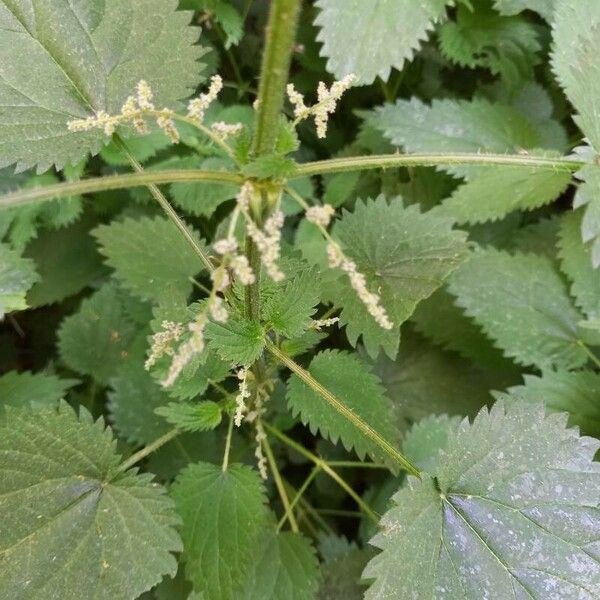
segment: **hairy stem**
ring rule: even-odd
[[[78,195],[97,192],[178,182],[213,183],[231,185],[241,185],[244,180],[242,176],[232,172],[218,171],[207,171],[195,170],[176,170],[148,171],[92,178],[78,181],[67,182],[34,188],[15,191],[0,197],[0,209],[29,204],[41,200],[58,199]]]
[[[537,170],[542,169],[564,172],[576,172],[588,163],[578,160],[572,160],[568,157],[556,158],[549,158],[524,155],[445,153],[419,154],[396,154],[347,157],[310,162],[298,165],[296,171],[289,179],[322,174],[361,170],[380,169],[414,166],[441,166],[462,165],[485,166],[515,166],[530,167]]]
[[[173,429],[132,455],[117,468],[117,473],[121,473],[125,471],[142,460],[165,444],[172,440],[181,433],[179,429]]]
[[[325,400],[336,410],[355,425],[363,434],[376,444],[403,469],[414,476],[420,477],[420,471],[403,455],[391,444],[332,393],[320,383],[307,371],[290,358],[271,342],[267,340],[266,345],[267,350],[301,379],[305,383]]]
[[[330,467],[328,463],[317,456],[293,440],[271,425],[264,423],[264,426],[267,431],[308,459],[326,473],[349,495],[350,495],[357,504],[370,519],[377,523],[379,522],[379,517],[362,499],[342,477]]]
[[[275,483],[285,510],[285,518],[289,519],[290,525],[293,532],[297,533],[299,530],[298,525],[296,520],[280,474],[270,445],[266,437],[262,442],[262,443]]]
[[[202,248],[186,224],[179,216],[157,186],[150,183],[147,187],[152,195],[157,201],[170,220],[172,221],[200,259],[210,273],[214,271],[214,267]],[[140,173],[144,172],[143,168],[127,147],[121,138],[117,136],[116,140],[117,144],[128,159],[134,170]]]
[[[272,153],[276,142],[279,117],[283,107],[285,87],[287,82],[300,8],[300,0],[271,0],[269,19],[266,31],[265,46],[262,61],[255,126],[255,137],[253,143],[253,152],[256,157]]]

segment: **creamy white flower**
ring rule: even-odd
[[[321,206],[320,205],[312,206],[306,211],[306,217],[309,222],[319,225],[323,227],[327,227],[330,222],[332,217],[335,213],[334,207],[329,204],[325,204]]]
[[[202,94],[197,98],[191,100],[188,104],[188,116],[196,120],[201,123],[203,122],[206,111],[210,105],[217,97],[223,86],[222,78],[218,75],[214,75],[211,79],[210,85],[208,91]]]
[[[333,318],[314,320],[312,321],[311,326],[314,329],[318,331],[324,327],[328,327],[338,322],[339,322],[339,317],[333,317]]]
[[[232,237],[227,237],[229,238],[224,238],[217,241],[213,244],[213,248],[218,254],[223,255],[230,253],[234,253],[238,247],[238,243],[236,239]]]
[[[236,203],[240,210],[244,212],[248,211],[255,194],[255,189],[253,184],[249,181],[245,181],[241,187],[236,197]]]
[[[173,343],[179,340],[184,331],[183,327],[180,323],[176,323],[165,320],[161,323],[161,330],[153,335],[151,339],[150,355],[143,366],[148,370],[164,355],[172,356],[174,354]]]
[[[393,325],[388,316],[385,310],[380,303],[381,300],[378,294],[373,293],[368,290],[365,276],[358,271],[356,264],[345,256],[338,244],[330,242],[327,247],[328,263],[331,268],[339,268],[348,275],[351,285],[366,308],[369,313],[380,326],[385,329],[392,329]]]
[[[251,394],[248,388],[246,379],[247,379],[248,368],[244,367],[243,369],[238,370],[237,375],[239,382],[238,394],[235,399],[236,407],[234,415],[234,424],[238,427],[240,427],[247,409],[245,402],[245,400],[251,396]]]
[[[250,285],[255,282],[256,278],[247,258],[245,255],[236,255],[230,260],[229,264],[237,280],[243,285]]]
[[[276,210],[266,221],[263,230],[260,230],[252,220],[248,219],[246,227],[248,234],[254,242],[260,254],[262,263],[273,281],[279,282],[284,278],[284,274],[280,269],[277,264],[280,254],[281,229],[284,222],[284,215],[280,210]]]
[[[137,103],[141,110],[154,110],[154,105],[152,104],[153,94],[151,89],[148,83],[144,80],[140,80],[137,85],[136,89],[137,93]]]
[[[305,114],[309,110],[305,104],[303,95],[297,91],[292,83],[288,83],[286,90],[290,102],[294,107],[294,116],[301,119],[305,118]]]
[[[218,121],[211,125],[211,130],[216,134],[223,139],[233,136],[238,135],[242,130],[244,126],[240,123],[230,124],[222,121]]]
[[[162,129],[166,136],[170,139],[172,143],[178,143],[180,138],[179,133],[177,129],[173,120],[173,112],[165,107],[160,113],[160,114],[157,118],[157,122],[158,126]]]

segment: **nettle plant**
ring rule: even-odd
[[[600,597],[600,469],[595,459],[600,420],[600,2],[587,0],[321,0],[302,6],[300,1],[171,0],[0,0],[0,26],[0,341],[0,599],[308,600],[313,599],[591,599]]]

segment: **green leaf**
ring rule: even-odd
[[[529,167],[507,166],[507,167],[487,169],[456,189],[448,199],[443,202],[439,210],[441,214],[454,218],[458,224],[466,223],[473,224],[499,219],[516,210],[529,211],[552,202],[565,191],[571,180],[571,173],[537,169]],[[557,156],[557,153],[534,152],[534,154]]]
[[[573,204],[575,209],[585,206],[584,212],[581,223],[581,234],[583,242],[590,243],[591,259],[593,267],[597,269],[600,265],[600,169],[596,166],[589,165],[585,167],[577,173],[577,178],[582,181],[577,190]]]
[[[114,377],[110,379],[109,384],[111,389],[108,393],[108,404],[109,418],[114,428],[121,438],[134,445],[143,445],[151,443],[171,429],[168,423],[162,417],[155,413],[155,408],[166,404],[169,400],[169,396],[163,391],[159,385],[144,368],[143,349],[145,345],[145,336],[138,337],[129,352],[126,360],[121,364]]]
[[[554,8],[557,3],[557,0],[494,0],[494,6],[502,15],[512,15],[517,14],[525,10],[531,10],[536,12],[546,19],[548,22],[552,22]]]
[[[82,410],[79,419],[69,405],[61,404],[59,410],[30,411],[10,409],[0,424],[0,496],[0,597],[18,600],[43,600],[65,598],[91,598],[106,600],[132,600],[159,582],[164,574],[175,575],[177,562],[171,552],[181,551],[181,542],[174,528],[178,520],[170,500],[148,474],[137,475],[135,471],[118,472],[120,458],[115,451],[115,442],[101,420],[93,422],[91,416]]]
[[[414,598],[450,598],[510,600],[517,598],[593,598],[600,585],[600,566],[597,550],[597,529],[600,522],[600,468],[592,460],[599,443],[589,438],[580,438],[575,431],[565,429],[566,417],[559,415],[546,416],[541,404],[516,403],[506,408],[499,402],[490,411],[482,410],[471,426],[464,421],[451,437],[433,472],[419,481],[413,478],[393,498],[395,505],[381,520],[382,531],[371,542],[383,551],[369,563],[364,575],[376,579],[364,598],[371,600],[387,597],[399,600]]]
[[[262,318],[278,333],[288,338],[296,338],[306,331],[316,310],[316,306],[319,302],[319,295],[320,283],[317,270],[313,268],[304,270],[294,277],[285,279],[281,285],[276,287],[273,293],[264,304]]]
[[[235,197],[239,187],[227,184],[214,184],[201,182],[203,183],[173,183],[168,187],[174,204],[192,215],[210,217],[222,203]],[[218,157],[210,157],[203,160],[196,158],[188,158],[169,162],[170,168],[194,169],[224,171],[230,170],[231,160]]]
[[[356,171],[349,171],[336,174],[326,179],[325,187],[323,197],[323,203],[330,204],[335,207],[340,206],[351,199],[360,177],[360,172]]]
[[[559,241],[559,254],[562,270],[572,283],[570,290],[578,307],[582,310],[589,319],[595,319],[600,318],[600,271],[593,268],[590,249],[581,239],[581,226],[583,215],[581,211],[575,211],[562,216]]]
[[[440,49],[447,58],[461,66],[473,69],[482,67],[490,70],[492,74],[499,75],[509,89],[515,90],[528,80],[533,79],[533,68],[539,61],[538,54],[541,48],[536,27],[524,18],[517,16],[502,16],[492,8],[491,0],[483,1],[479,0],[473,7],[462,4],[457,7],[456,20],[445,24],[440,28],[439,35]]]
[[[403,442],[403,453],[415,464],[421,469],[430,473],[437,468],[440,456],[440,452],[446,449],[449,437],[455,435],[458,430],[461,421],[460,417],[450,417],[446,415],[430,415],[413,425],[406,435]]]
[[[360,335],[369,354],[376,358],[380,346],[392,358],[397,354],[400,325],[410,317],[419,302],[431,295],[460,264],[466,255],[465,233],[452,230],[452,220],[429,213],[421,214],[417,206],[404,207],[400,199],[393,199],[390,204],[381,196],[373,201],[357,202],[353,213],[345,212],[341,220],[336,223],[334,233],[341,243],[346,255],[357,263],[358,271],[365,275],[368,289],[379,293],[382,303],[394,325],[393,330],[383,330],[368,312],[345,276],[341,277],[328,292],[329,299],[342,308],[340,323],[347,325],[346,332],[351,343],[355,346]]]
[[[549,259],[543,256],[520,254],[511,255],[490,248],[478,252],[454,274],[449,283],[449,290],[457,299],[457,304],[482,327],[483,331],[508,355],[521,364],[542,367],[556,366],[569,369],[581,366],[587,362],[585,351],[578,345],[577,322],[581,320],[581,316],[572,304],[565,288],[565,284]]]
[[[209,347],[215,351],[223,360],[240,365],[250,365],[259,357],[263,350],[265,333],[260,323],[245,318],[237,315],[230,315],[226,323],[209,322],[206,328],[206,336],[209,341]]]
[[[27,308],[26,297],[27,291],[40,279],[35,270],[34,262],[30,259],[21,257],[18,252],[11,249],[8,245],[0,243],[0,321],[6,313]]]
[[[75,133],[67,129],[68,120],[88,117],[103,110],[111,114],[120,113],[121,106],[141,79],[148,81],[154,93],[156,106],[175,108],[178,100],[188,97],[199,82],[200,67],[196,62],[204,50],[196,42],[199,30],[187,26],[191,14],[176,11],[176,0],[135,0],[125,3],[118,0],[82,0],[76,3],[44,2],[33,7],[25,0],[5,1],[0,2],[0,53],[3,57],[3,81],[0,86],[0,167],[16,162],[18,171],[36,165],[40,173],[54,164],[60,169],[65,163],[76,163],[88,153],[96,154],[107,139],[100,130]]]
[[[156,155],[159,151],[169,147],[172,143],[162,130],[150,132],[144,135],[135,134],[130,136],[124,136],[123,141],[129,151],[139,163],[144,163]],[[100,157],[107,163],[112,166],[119,166],[130,167],[130,161],[129,157],[122,149],[121,145],[111,140],[100,152]]]
[[[100,246],[100,252],[107,258],[106,263],[115,270],[114,276],[127,289],[141,298],[159,301],[171,287],[177,289],[183,298],[191,293],[192,287],[191,278],[204,268],[199,258],[171,221],[162,217],[133,219],[129,217],[119,221],[114,221],[107,225],[101,225],[92,232]],[[196,235],[196,241],[202,246],[200,238]]]
[[[314,600],[319,583],[320,576],[317,559],[311,542],[301,534],[289,532],[275,533],[274,528],[269,527],[263,533],[257,545],[256,554],[251,564],[244,587],[244,592],[238,596],[239,600]]]
[[[61,358],[66,365],[78,373],[91,376],[100,383],[107,383],[109,378],[113,376],[126,358],[135,333],[135,327],[125,313],[120,296],[115,284],[105,284],[100,290],[81,302],[79,310],[64,319],[58,331],[58,347]]]
[[[105,270],[93,239],[89,234],[93,219],[85,218],[72,225],[58,231],[42,231],[26,248],[23,255],[33,260],[40,278],[27,293],[27,302],[30,307],[37,307],[58,302],[79,292],[104,274]]]
[[[512,367],[512,362],[505,358],[500,350],[494,347],[491,341],[484,335],[479,326],[462,311],[455,303],[455,299],[444,287],[439,289],[431,296],[419,304],[411,319],[417,331],[441,347],[458,353],[463,357],[487,369],[494,369],[498,371],[510,371]]]
[[[479,368],[454,354],[446,352],[425,343],[416,336],[404,335],[400,347],[400,352],[395,362],[380,355],[375,365],[375,371],[381,379],[393,404],[396,423],[399,429],[405,430],[413,423],[419,421],[430,414],[473,415],[484,405],[491,401],[490,389],[501,389],[519,380],[514,375]]]
[[[600,151],[600,120],[598,116],[600,109],[600,70],[596,58],[600,50],[600,4],[583,0],[572,0],[568,2],[558,2],[553,29],[553,46],[552,67],[568,98],[578,113],[573,118],[596,151]]]
[[[391,66],[401,71],[407,60],[411,59],[436,22],[445,18],[447,0],[423,0],[416,2],[409,0],[318,0],[316,4],[320,11],[314,22],[321,29],[316,39],[324,44],[320,54],[328,58],[327,69],[339,79],[348,74],[356,75],[361,85],[368,85],[378,76],[385,81],[390,77]]]
[[[67,197],[69,198],[54,199],[37,202],[4,210],[2,216],[10,221],[9,230],[7,237],[13,247],[20,249],[37,236],[39,231],[46,229],[56,230],[71,224],[79,218],[83,209],[81,197]],[[30,175],[20,188],[24,190],[46,186],[60,182],[59,177],[49,172],[42,175]],[[12,175],[13,180],[19,177]]]
[[[346,406],[390,443],[395,444],[399,436],[392,414],[392,407],[378,378],[355,356],[348,353],[334,350],[327,350],[317,354],[312,360],[308,369],[310,373],[317,381],[331,392]],[[296,376],[292,375],[288,382],[288,406],[294,415],[299,415],[303,423],[308,425],[313,433],[319,432],[336,444],[339,439],[347,450],[354,449],[361,460],[368,452],[373,458],[385,460],[380,448],[368,438],[347,418],[343,416]]]
[[[282,179],[292,175],[296,169],[296,164],[294,160],[285,157],[278,154],[273,154],[260,157],[245,165],[242,169],[242,173],[247,177],[254,177],[260,179],[267,179],[269,178]]]
[[[172,488],[172,494],[179,514],[183,521],[182,536],[184,543],[183,557],[186,575],[197,591],[202,592],[206,600],[233,600],[239,598],[248,568],[253,558],[261,529],[266,523],[265,497],[262,483],[257,473],[248,467],[237,464],[231,465],[224,472],[220,466],[205,463],[198,463],[189,466],[181,472]]]
[[[317,596],[317,600],[363,600],[364,592],[367,584],[361,580],[361,575],[372,554],[367,549],[360,549],[354,544],[350,544],[346,546],[337,556],[325,557],[325,562],[321,566],[323,581]],[[323,544],[321,544],[321,553],[323,553]]]
[[[576,372],[556,371],[544,371],[541,377],[530,375],[523,375],[524,385],[511,387],[508,391],[516,402],[538,402],[542,399],[549,411],[569,413],[569,426],[578,426],[585,435],[600,437],[600,405],[598,401],[600,394],[600,375],[594,372],[584,370]]]
[[[205,401],[195,404],[183,402],[172,402],[165,406],[161,406],[154,411],[158,414],[163,417],[170,423],[180,429],[191,432],[198,431],[206,431],[216,428],[220,423],[222,419],[221,409],[219,405],[212,401]]]
[[[0,407],[10,406],[15,407],[24,407],[46,408],[57,405],[59,400],[63,398],[69,388],[77,384],[78,380],[68,379],[62,379],[55,375],[41,372],[37,373],[11,371],[0,376]]]
[[[375,111],[368,119],[368,123],[380,130],[393,143],[415,153],[448,152],[476,153],[482,151],[492,153],[514,153],[526,149],[537,148],[540,144],[539,134],[533,124],[514,108],[478,98],[471,101],[441,100],[433,100],[429,106],[415,97],[410,100],[397,100],[395,104],[386,104]],[[462,175],[482,172],[480,167],[444,167],[449,172]]]

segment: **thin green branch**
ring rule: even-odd
[[[292,512],[299,501],[312,482],[320,471],[320,466],[314,466],[310,473],[301,486],[298,490],[291,502],[289,508],[289,514],[293,514]],[[277,532],[279,532],[284,524],[288,517],[288,511],[281,517],[281,518],[277,526]]]
[[[420,471],[403,455],[391,444],[326,388],[321,384],[307,371],[290,358],[271,342],[267,340],[266,345],[267,350],[299,377],[305,383],[325,400],[336,410],[350,421],[366,436],[376,444],[388,455],[403,469],[409,473],[420,478]]]
[[[582,348],[587,355],[589,359],[593,362],[596,367],[600,368],[600,360],[594,353],[587,345],[584,341],[579,339],[578,341],[577,339],[577,344]]]
[[[0,209],[29,204],[41,200],[58,199],[77,195],[128,188],[179,182],[202,183],[213,183],[231,185],[241,185],[244,180],[242,176],[232,172],[218,171],[205,171],[192,169],[190,170],[176,170],[148,171],[107,176],[76,181],[60,183],[41,187],[19,190],[0,197]]]
[[[157,201],[163,210],[180,232],[203,263],[207,269],[211,273],[215,270],[213,265],[203,249],[200,245],[191,231],[156,185],[150,183],[147,187],[151,194]],[[142,166],[133,155],[120,137],[116,137],[115,139],[118,146],[127,158],[134,170],[138,173],[145,172]]]
[[[292,531],[296,533],[300,531],[296,520],[280,474],[272,450],[268,441],[266,438],[262,440],[262,444],[278,491],[285,510],[285,517],[289,520]]]
[[[331,477],[357,504],[368,517],[376,523],[379,523],[379,517],[364,501],[340,475],[335,471],[323,460],[290,438],[274,427],[267,423],[263,423],[264,428],[270,433],[308,459]]]
[[[227,432],[224,453],[222,464],[222,471],[226,472],[228,467],[232,436],[233,427],[234,423],[234,419],[230,416]]]
[[[476,154],[454,153],[410,154],[396,154],[347,157],[310,162],[298,165],[296,171],[289,179],[323,174],[362,170],[394,168],[412,166],[442,166],[461,165],[484,166],[520,166],[564,172],[576,172],[588,163],[580,160],[575,160],[565,157],[555,159],[524,154],[513,155],[507,154]]]
[[[117,468],[117,473],[121,473],[124,472],[167,443],[172,440],[181,433],[179,429],[173,429],[132,455]]]

